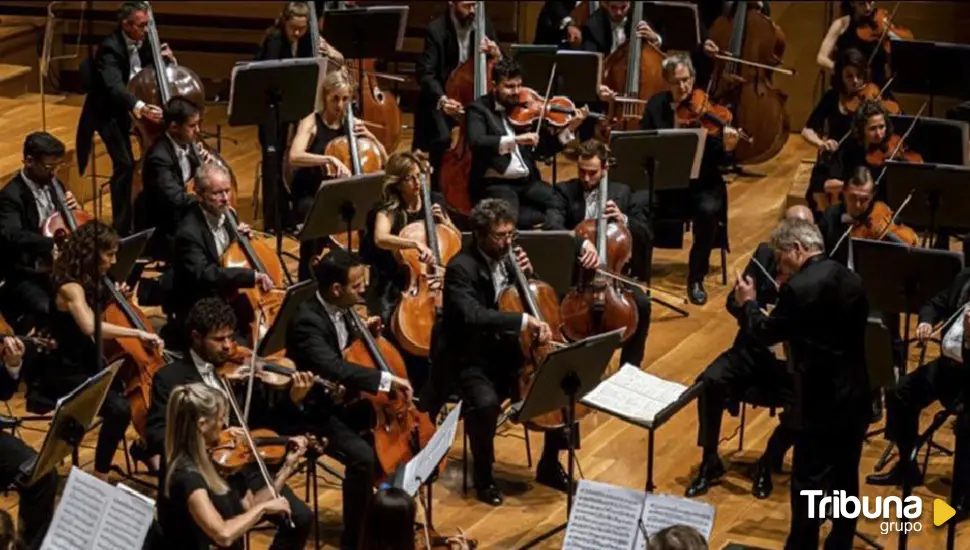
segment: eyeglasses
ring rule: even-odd
[[[518,234],[518,230],[512,230],[505,232],[497,233],[493,232],[489,234],[490,238],[496,241],[502,241],[510,239],[515,239]]]

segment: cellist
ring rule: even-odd
[[[412,150],[421,150],[429,153],[434,189],[440,188],[437,179],[442,157],[451,144],[451,130],[456,126],[464,107],[459,101],[446,95],[445,88],[449,76],[475,53],[476,45],[473,43],[476,1],[449,1],[446,13],[429,23],[422,53],[416,64],[415,70],[420,87],[419,99],[415,111],[415,124]],[[502,53],[497,44],[495,32],[491,22],[486,18],[485,38],[477,47],[479,51],[486,52],[493,57],[501,57]]]
[[[100,294],[105,306],[110,293],[102,286],[104,278],[116,260],[119,238],[113,229],[97,221],[92,221],[82,226],[68,237],[55,262],[52,276],[54,296],[50,310],[50,334],[57,344],[46,371],[38,376],[39,385],[38,390],[43,397],[55,400],[69,393],[104,366],[98,347],[93,338],[95,330],[94,305]],[[100,478],[107,479],[118,443],[122,441],[131,419],[131,410],[118,377],[106,397],[99,414],[103,419],[95,452],[94,473]],[[136,338],[154,346],[164,346],[162,339],[153,333],[102,322],[101,332],[104,339]]]
[[[323,378],[340,383],[350,392],[391,393],[409,401],[412,391],[409,381],[389,373],[364,367],[344,360],[342,354],[352,341],[348,309],[359,303],[365,290],[365,267],[354,254],[338,248],[323,256],[313,267],[313,275],[319,287],[315,297],[303,303],[290,321],[286,334],[286,355],[294,361],[298,369],[311,372]],[[370,408],[336,407],[323,401],[314,413],[316,434],[329,440],[325,452],[345,465],[345,475],[343,483],[343,529],[340,548],[357,549],[359,531],[368,503],[372,497],[378,463],[373,446],[359,434],[371,427]],[[367,325],[373,330],[380,322],[377,316],[367,319]]]

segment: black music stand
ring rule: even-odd
[[[683,2],[649,2],[643,2],[643,18],[659,32],[663,33],[663,48],[668,51],[674,50],[679,51],[694,52],[701,41],[700,26],[698,14],[698,9],[696,5]]]
[[[146,230],[136,233],[124,238],[120,239],[115,264],[111,266],[108,272],[108,276],[114,281],[119,282],[128,282],[131,287],[133,282],[129,280],[136,273],[140,278],[141,270],[135,272],[134,268],[142,254],[155,229],[151,228]]]
[[[685,129],[615,132],[611,134],[610,148],[617,165],[610,169],[611,179],[628,185],[632,192],[646,190],[652,208],[656,191],[686,191],[692,178],[698,177],[706,139],[702,130]],[[652,301],[685,317],[689,316],[689,312],[651,295]],[[646,276],[649,283],[650,272]]]
[[[912,191],[913,197],[908,206],[899,213],[898,221],[911,226],[928,229],[930,235],[936,235],[939,229],[970,229],[970,167],[938,164],[921,164],[891,161],[886,162],[887,191],[887,200],[890,205],[900,205]]]
[[[59,400],[55,408],[50,428],[46,435],[40,452],[22,465],[16,483],[23,487],[31,486],[55,468],[63,458],[71,454],[80,444],[86,432],[90,429],[99,410],[123,361],[117,360],[87,380],[67,395]]]
[[[251,62],[237,65],[232,69],[228,116],[229,126],[247,126],[266,125],[266,157],[272,165],[263,167],[264,172],[270,175],[270,185],[277,189],[281,184],[284,151],[278,151],[276,146],[280,138],[278,134],[282,124],[297,122],[315,110],[319,84],[326,73],[326,61],[322,59],[291,59],[287,60]],[[276,250],[288,280],[292,282],[292,278],[283,259],[283,231],[279,230],[276,236]],[[281,223],[283,218],[283,201],[277,201],[277,216]],[[316,82],[316,86],[308,86],[308,82]]]
[[[385,59],[393,57],[396,52],[402,51],[409,9],[406,5],[345,8],[340,10],[327,10],[326,21],[321,35],[329,44],[342,53],[345,59],[368,59],[372,58]],[[363,82],[363,64],[357,63],[358,82]],[[363,104],[363,89],[358,85],[358,106]]]
[[[933,114],[934,100],[936,96],[952,97],[959,99],[970,99],[970,72],[957,68],[970,66],[970,45],[916,40],[892,40],[891,70],[894,75],[893,86],[893,93],[909,93],[929,96],[929,114]]]
[[[577,261],[575,235],[570,231],[538,231],[519,231],[516,240],[516,244],[522,247],[531,261],[535,274],[552,287],[559,296],[564,296],[571,288],[574,282],[574,277]],[[473,236],[468,232],[462,232],[462,247],[472,246]]]
[[[589,337],[553,351],[547,356],[535,375],[532,386],[522,402],[513,405],[513,419],[518,422],[524,422],[553,411],[564,410],[569,433],[567,440],[568,465],[567,520],[571,512],[575,482],[575,411],[577,402],[599,384],[615,350],[620,346],[622,328],[614,331]],[[563,523],[525,544],[520,550],[531,548],[565,529],[568,522]]]
[[[256,353],[258,357],[266,357],[284,349],[286,345],[285,339],[287,327],[290,320],[295,314],[301,304],[308,300],[314,300],[318,285],[315,280],[306,280],[291,286],[287,289],[275,320],[257,346]]]
[[[327,238],[331,235],[346,232],[349,245],[354,231],[364,229],[366,222],[366,214],[380,199],[383,185],[384,171],[369,174],[325,181],[321,185],[315,196],[314,202],[309,212],[298,237],[302,241]]]
[[[970,124],[957,120],[928,117],[922,117],[912,126],[916,116],[906,115],[895,115],[890,118],[895,129],[907,129],[913,126],[913,131],[907,139],[907,145],[921,154],[926,163],[933,163],[965,166],[969,163],[966,144],[970,141]]]

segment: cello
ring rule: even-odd
[[[734,151],[735,157],[740,164],[754,164],[767,161],[777,155],[787,141],[790,133],[790,121],[786,109],[787,95],[773,84],[772,77],[774,72],[793,73],[779,68],[786,46],[786,40],[781,28],[748,1],[736,1],[734,14],[719,17],[710,28],[710,39],[722,50],[728,51],[730,55],[715,55],[719,62],[711,82],[717,103],[733,106],[735,126],[746,129],[752,141],[740,141]]]
[[[429,442],[436,429],[427,414],[419,411],[410,400],[405,401],[400,395],[381,393],[376,395],[363,395],[364,400],[369,402],[373,410],[375,422],[373,432],[375,453],[384,475],[379,477],[378,481],[393,473],[398,465],[411,459]],[[355,308],[349,308],[346,314],[360,337],[348,346],[343,353],[345,360],[365,368],[374,369],[406,379],[407,375],[403,359],[395,347],[383,337],[373,335]]]
[[[643,20],[643,7],[641,2],[633,2],[631,17],[630,36],[627,41],[608,56],[603,63],[603,84],[614,90],[623,90],[624,97],[642,100],[635,102],[611,102],[609,117],[611,130],[637,130],[642,117],[645,102],[656,93],[665,89],[666,83],[663,77],[662,63],[667,56],[654,45],[648,42],[644,48],[645,39],[638,38],[636,31],[637,24]]]
[[[574,230],[576,235],[595,243],[600,262],[599,269],[586,271],[577,287],[569,291],[561,303],[562,333],[570,340],[579,340],[589,336],[624,328],[620,341],[625,341],[632,336],[637,326],[639,313],[631,290],[619,290],[616,281],[609,280],[598,272],[604,269],[619,274],[632,255],[632,235],[624,225],[609,222],[605,214],[607,200],[608,176],[605,170],[599,182],[599,210],[596,218],[582,221]]]
[[[477,1],[476,6],[473,40],[474,54],[449,75],[445,88],[447,97],[457,100],[464,106],[485,95],[490,91],[490,74],[496,60],[488,58],[486,53],[480,51],[480,46],[485,36],[485,2]],[[457,142],[442,155],[440,184],[442,194],[448,206],[458,213],[467,216],[472,207],[469,189],[472,153],[467,143],[465,122],[463,118],[459,125]]]
[[[461,249],[461,233],[452,226],[436,222],[433,215],[430,188],[426,172],[422,171],[421,185],[424,220],[406,225],[400,232],[398,236],[424,243],[431,250],[434,261],[433,266],[421,262],[418,253],[412,249],[396,251],[395,255],[399,263],[407,267],[409,283],[391,319],[391,330],[405,351],[419,357],[429,357],[432,329],[441,306],[442,293],[440,288],[432,290],[427,276],[448,263]]]

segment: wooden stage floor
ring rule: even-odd
[[[446,471],[434,487],[433,509],[435,525],[442,533],[454,533],[459,527],[480,541],[482,548],[512,549],[565,520],[566,496],[534,483],[533,474],[527,466],[522,429],[512,425],[498,435],[496,474],[507,497],[504,505],[495,509],[461,493],[461,440],[452,448]],[[702,498],[718,509],[710,547],[720,549],[730,542],[771,549],[782,547],[789,528],[789,474],[775,475],[775,490],[771,498],[760,502],[750,495],[752,468],[777,420],[765,409],[748,409],[743,448],[738,450],[738,419],[724,419],[721,450],[729,471],[722,482]],[[711,298],[705,307],[688,306],[691,315],[684,319],[655,306],[643,367],[653,374],[687,385],[733,341],[738,326],[723,308],[729,287],[720,284],[720,261],[714,253],[707,287]],[[813,153],[795,134],[780,155],[767,164],[751,168],[764,173],[764,178],[735,180],[729,187],[731,252],[728,256],[728,278],[744,267],[756,245],[767,237],[778,219],[799,163]],[[582,421],[582,448],[577,454],[584,478],[641,489],[645,481],[647,432],[601,413],[594,413]],[[656,433],[655,479],[660,493],[682,495],[701,458],[696,442],[696,407],[691,403]],[[910,548],[935,549],[944,548],[945,529],[932,527],[932,499],[948,497],[951,458],[933,456],[930,460],[927,484],[914,492],[923,499],[922,532],[911,534]],[[226,140],[222,149],[239,179],[242,217],[251,219],[253,183],[259,155],[254,129],[222,128]],[[657,250],[653,279],[657,287],[683,296],[685,285],[687,248],[680,250]],[[327,549],[336,544],[340,526],[340,491],[331,476],[320,480],[319,521]],[[887,444],[879,435],[866,443],[859,476],[869,474]],[[881,535],[878,521],[861,519],[858,530],[896,549],[895,534]],[[21,431],[27,441],[38,448],[46,425],[34,425]],[[90,469],[95,437],[89,433],[83,445],[82,462]],[[862,493],[870,497],[898,495],[898,490],[863,486]],[[268,533],[253,533],[253,548],[265,548],[270,540]],[[948,426],[940,431],[939,443],[953,447],[952,431]],[[305,488],[303,475],[292,478],[291,485],[301,496]],[[0,503],[9,510],[16,508],[16,495],[10,492]],[[15,414],[23,413],[22,394],[9,403]],[[214,108],[207,116],[209,126],[225,117]],[[557,535],[540,548],[559,548],[563,537]],[[564,161],[559,178],[571,177],[575,171]],[[532,446],[537,461],[541,436],[533,433]],[[924,427],[937,409],[933,407],[923,416]],[[124,457],[119,451],[115,462],[124,468]],[[970,530],[962,525],[957,534],[969,535]],[[407,146],[411,135],[407,131],[402,148]],[[856,548],[866,548],[858,538]],[[790,467],[790,455],[786,461],[786,472]]]

